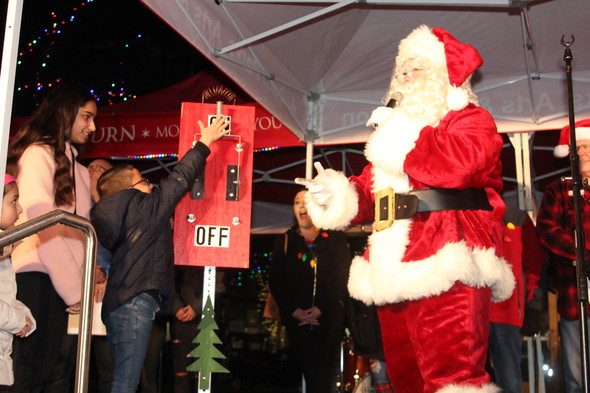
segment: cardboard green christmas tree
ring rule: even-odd
[[[229,371],[214,359],[226,359],[225,355],[216,348],[214,344],[220,344],[222,343],[215,331],[219,329],[214,318],[214,311],[210,297],[208,297],[202,312],[203,317],[197,328],[201,330],[192,342],[198,345],[194,350],[190,352],[189,356],[193,358],[198,358],[198,360],[188,366],[186,371],[199,372],[199,390],[210,390],[211,373],[229,373]]]

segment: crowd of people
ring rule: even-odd
[[[369,165],[353,177],[316,164],[317,177],[295,181],[305,187],[293,197],[294,226],[275,240],[268,287],[278,305],[280,318],[303,375],[306,393],[336,393],[342,341],[348,326],[355,350],[371,359],[375,374],[374,388],[380,393],[468,393],[522,392],[522,336],[540,333],[547,273],[552,267],[559,295],[560,333],[563,346],[566,393],[582,392],[576,275],[575,217],[570,182],[557,182],[546,189],[536,226],[525,212],[506,207],[503,200],[500,155],[503,143],[491,115],[479,105],[471,86],[471,76],[484,63],[477,50],[441,28],[418,27],[400,42],[389,89],[366,125],[374,128],[364,151]],[[126,393],[155,391],[152,345],[157,348],[165,332],[156,315],[172,314],[171,338],[176,355],[173,368],[175,392],[195,392],[195,377],[187,371],[189,353],[200,315],[199,270],[174,269],[171,217],[177,204],[205,168],[211,145],[228,133],[228,118],[219,115],[207,126],[199,122],[200,138],[156,188],[137,168],[127,164],[114,166],[102,158],[85,166],[78,162],[76,146],[86,143],[96,128],[94,121],[99,107],[88,90],[76,83],[62,82],[51,91],[27,123],[12,138],[8,150],[0,230],[5,230],[58,208],[91,220],[99,238],[94,298],[107,333],[92,338],[92,351],[96,359],[98,392]],[[68,317],[80,311],[83,252],[83,235],[71,227],[57,225],[2,250],[0,276],[0,389],[13,392],[66,392],[70,390],[78,336],[67,334]],[[577,122],[576,150],[583,179],[590,177],[590,121]],[[353,257],[344,229],[361,222],[374,224],[364,253]],[[590,225],[584,221],[585,244],[577,246],[590,250]],[[582,216],[590,221],[590,204],[584,202]],[[567,138],[558,155],[569,154]],[[588,203],[590,190],[581,197]]]
[[[2,230],[58,209],[92,220],[99,235],[95,292],[96,301],[101,304],[107,335],[93,337],[92,346],[96,359],[99,390],[103,392],[136,392],[155,314],[160,309],[168,311],[174,298],[174,279],[172,238],[169,220],[174,208],[205,164],[210,151],[208,146],[226,134],[227,118],[220,117],[206,128],[201,122],[201,137],[199,143],[182,158],[168,179],[164,179],[157,190],[133,167],[121,165],[113,167],[107,160],[95,160],[85,167],[76,160],[77,150],[75,146],[85,144],[96,129],[94,121],[98,108],[89,90],[77,83],[63,82],[50,92],[29,120],[10,141],[7,158],[7,172],[4,189],[6,203],[2,213]],[[77,345],[77,336],[67,334],[68,315],[78,313],[80,309],[84,241],[82,232],[64,225],[57,225],[28,237],[3,253],[2,278],[7,281],[6,294],[8,298],[2,332],[9,335],[4,342],[4,379],[0,382],[6,390],[16,392],[69,392]],[[178,316],[184,322],[195,319],[193,303]],[[18,336],[12,346],[12,335]],[[138,234],[144,241],[137,243]],[[129,243],[123,239],[130,238],[135,240]]]

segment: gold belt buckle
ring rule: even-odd
[[[393,225],[395,218],[395,201],[396,197],[393,188],[389,187],[376,192],[375,203],[375,230],[380,231],[389,228]]]

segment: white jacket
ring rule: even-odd
[[[27,316],[32,320],[33,325],[27,336],[31,334],[36,328],[36,323],[29,309],[21,302],[16,299],[17,288],[15,278],[15,274],[11,262],[10,257],[1,257],[0,260],[0,385],[12,385],[14,382],[12,357],[11,359],[13,335],[20,332],[25,325],[25,317]]]

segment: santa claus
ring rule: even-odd
[[[337,229],[363,222],[375,222],[366,254],[353,260],[348,285],[351,296],[368,304],[378,304],[387,366],[396,393],[498,392],[484,369],[487,352],[489,302],[507,299],[514,289],[514,279],[509,265],[502,259],[500,250],[504,204],[499,195],[502,187],[500,155],[503,143],[490,114],[480,107],[470,85],[471,74],[483,63],[476,49],[459,41],[443,29],[421,26],[400,42],[394,72],[385,102],[397,102],[394,106],[376,108],[367,124],[376,127],[366,144],[365,155],[370,163],[360,176],[346,178],[342,173],[318,167],[318,175],[306,184],[311,191],[307,196],[308,211],[317,227]]]

